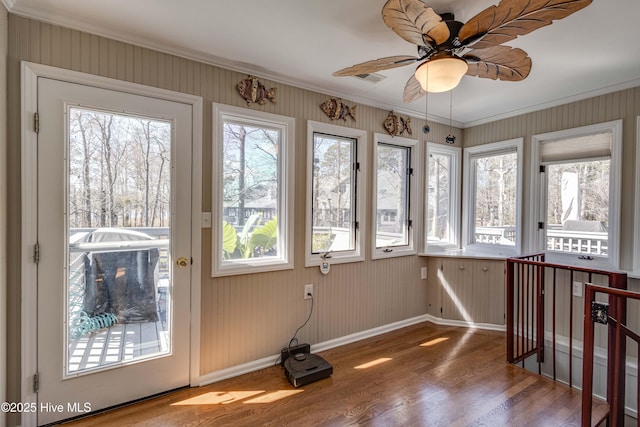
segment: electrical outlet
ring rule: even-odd
[[[313,285],[312,283],[310,284],[305,284],[304,291],[304,299],[309,299],[312,297],[313,293]]]
[[[421,279],[426,279],[427,277],[427,267],[421,267]]]
[[[573,296],[580,297],[584,296],[583,295],[583,284],[582,282],[574,281],[573,284]]]

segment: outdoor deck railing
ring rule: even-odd
[[[546,249],[550,251],[566,253],[578,253],[588,255],[607,255],[608,251],[608,232],[600,232],[574,231],[550,228],[547,230]],[[476,227],[474,237],[476,243],[501,244],[515,244],[515,228],[511,227]]]

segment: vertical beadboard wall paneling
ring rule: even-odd
[[[70,37],[71,39],[69,43],[70,49],[69,48],[70,58],[70,69],[78,72],[81,68],[80,63],[80,54],[81,50],[80,46],[81,40],[81,36],[79,32],[70,31]]]
[[[26,25],[9,15],[8,26],[7,78],[7,101],[8,105],[7,122],[7,223],[11,225],[7,229],[7,237],[8,251],[12,253],[19,253],[21,247],[20,232],[21,214],[20,210],[21,198],[19,183],[21,174],[20,163],[21,154],[20,137],[20,71],[19,60],[33,57],[40,58],[39,25]],[[20,330],[13,325],[20,325],[21,315],[20,309],[21,297],[21,287],[15,285],[20,283],[21,277],[21,272],[15,260],[7,265],[7,298],[6,302],[7,330],[7,355],[6,400],[12,402],[19,402],[21,398],[20,390],[21,380],[20,370],[21,362],[20,355],[21,341]],[[20,421],[20,414],[7,414],[7,425],[18,425]]]

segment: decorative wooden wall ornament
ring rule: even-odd
[[[265,85],[259,81],[257,77],[249,75],[245,79],[239,82],[236,86],[237,91],[247,102],[247,106],[252,103],[256,103],[263,106],[268,100],[275,104],[276,88],[267,89]]]
[[[356,122],[356,105],[350,107],[340,98],[332,97],[326,101],[321,104],[320,107],[325,114],[332,120],[339,119],[346,121],[347,117],[351,117]]]
[[[410,117],[405,118],[395,114],[392,109],[389,113],[383,124],[384,127],[390,135],[395,136],[400,136],[406,133],[412,136],[411,121]]]

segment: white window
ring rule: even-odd
[[[441,144],[427,143],[426,161],[425,198],[425,222],[424,226],[426,247],[425,252],[439,251],[447,249],[458,249],[460,240],[460,163],[461,151],[459,147],[446,146]]]
[[[533,136],[532,143],[532,172],[538,174],[531,179],[535,184],[536,199],[533,204],[538,214],[536,223],[531,227],[535,251],[546,251],[548,261],[572,265],[619,268],[619,233],[621,150],[622,120],[610,122]]]
[[[293,249],[294,131],[295,122],[292,118],[214,103],[213,108],[213,176],[212,195],[213,275],[218,276],[258,272],[293,268]]]
[[[464,149],[464,200],[465,204],[463,221],[465,249],[487,252],[497,255],[511,256],[521,252],[521,216],[522,180],[522,153],[523,139],[519,138]]]
[[[308,121],[307,198],[306,247],[305,266],[321,265],[322,257],[329,257],[330,263],[340,263],[364,260],[362,245],[362,238],[360,230],[364,229],[363,217],[365,202],[364,184],[361,179],[364,175],[362,158],[365,159],[366,135],[365,131],[317,122]]]
[[[415,160],[417,156],[417,140],[391,136],[376,133],[374,148],[374,189],[373,210],[375,214],[373,224],[372,259],[407,255],[416,253],[414,245],[414,228],[412,222],[415,215],[415,198],[416,190],[415,177],[419,175],[415,169]]]

